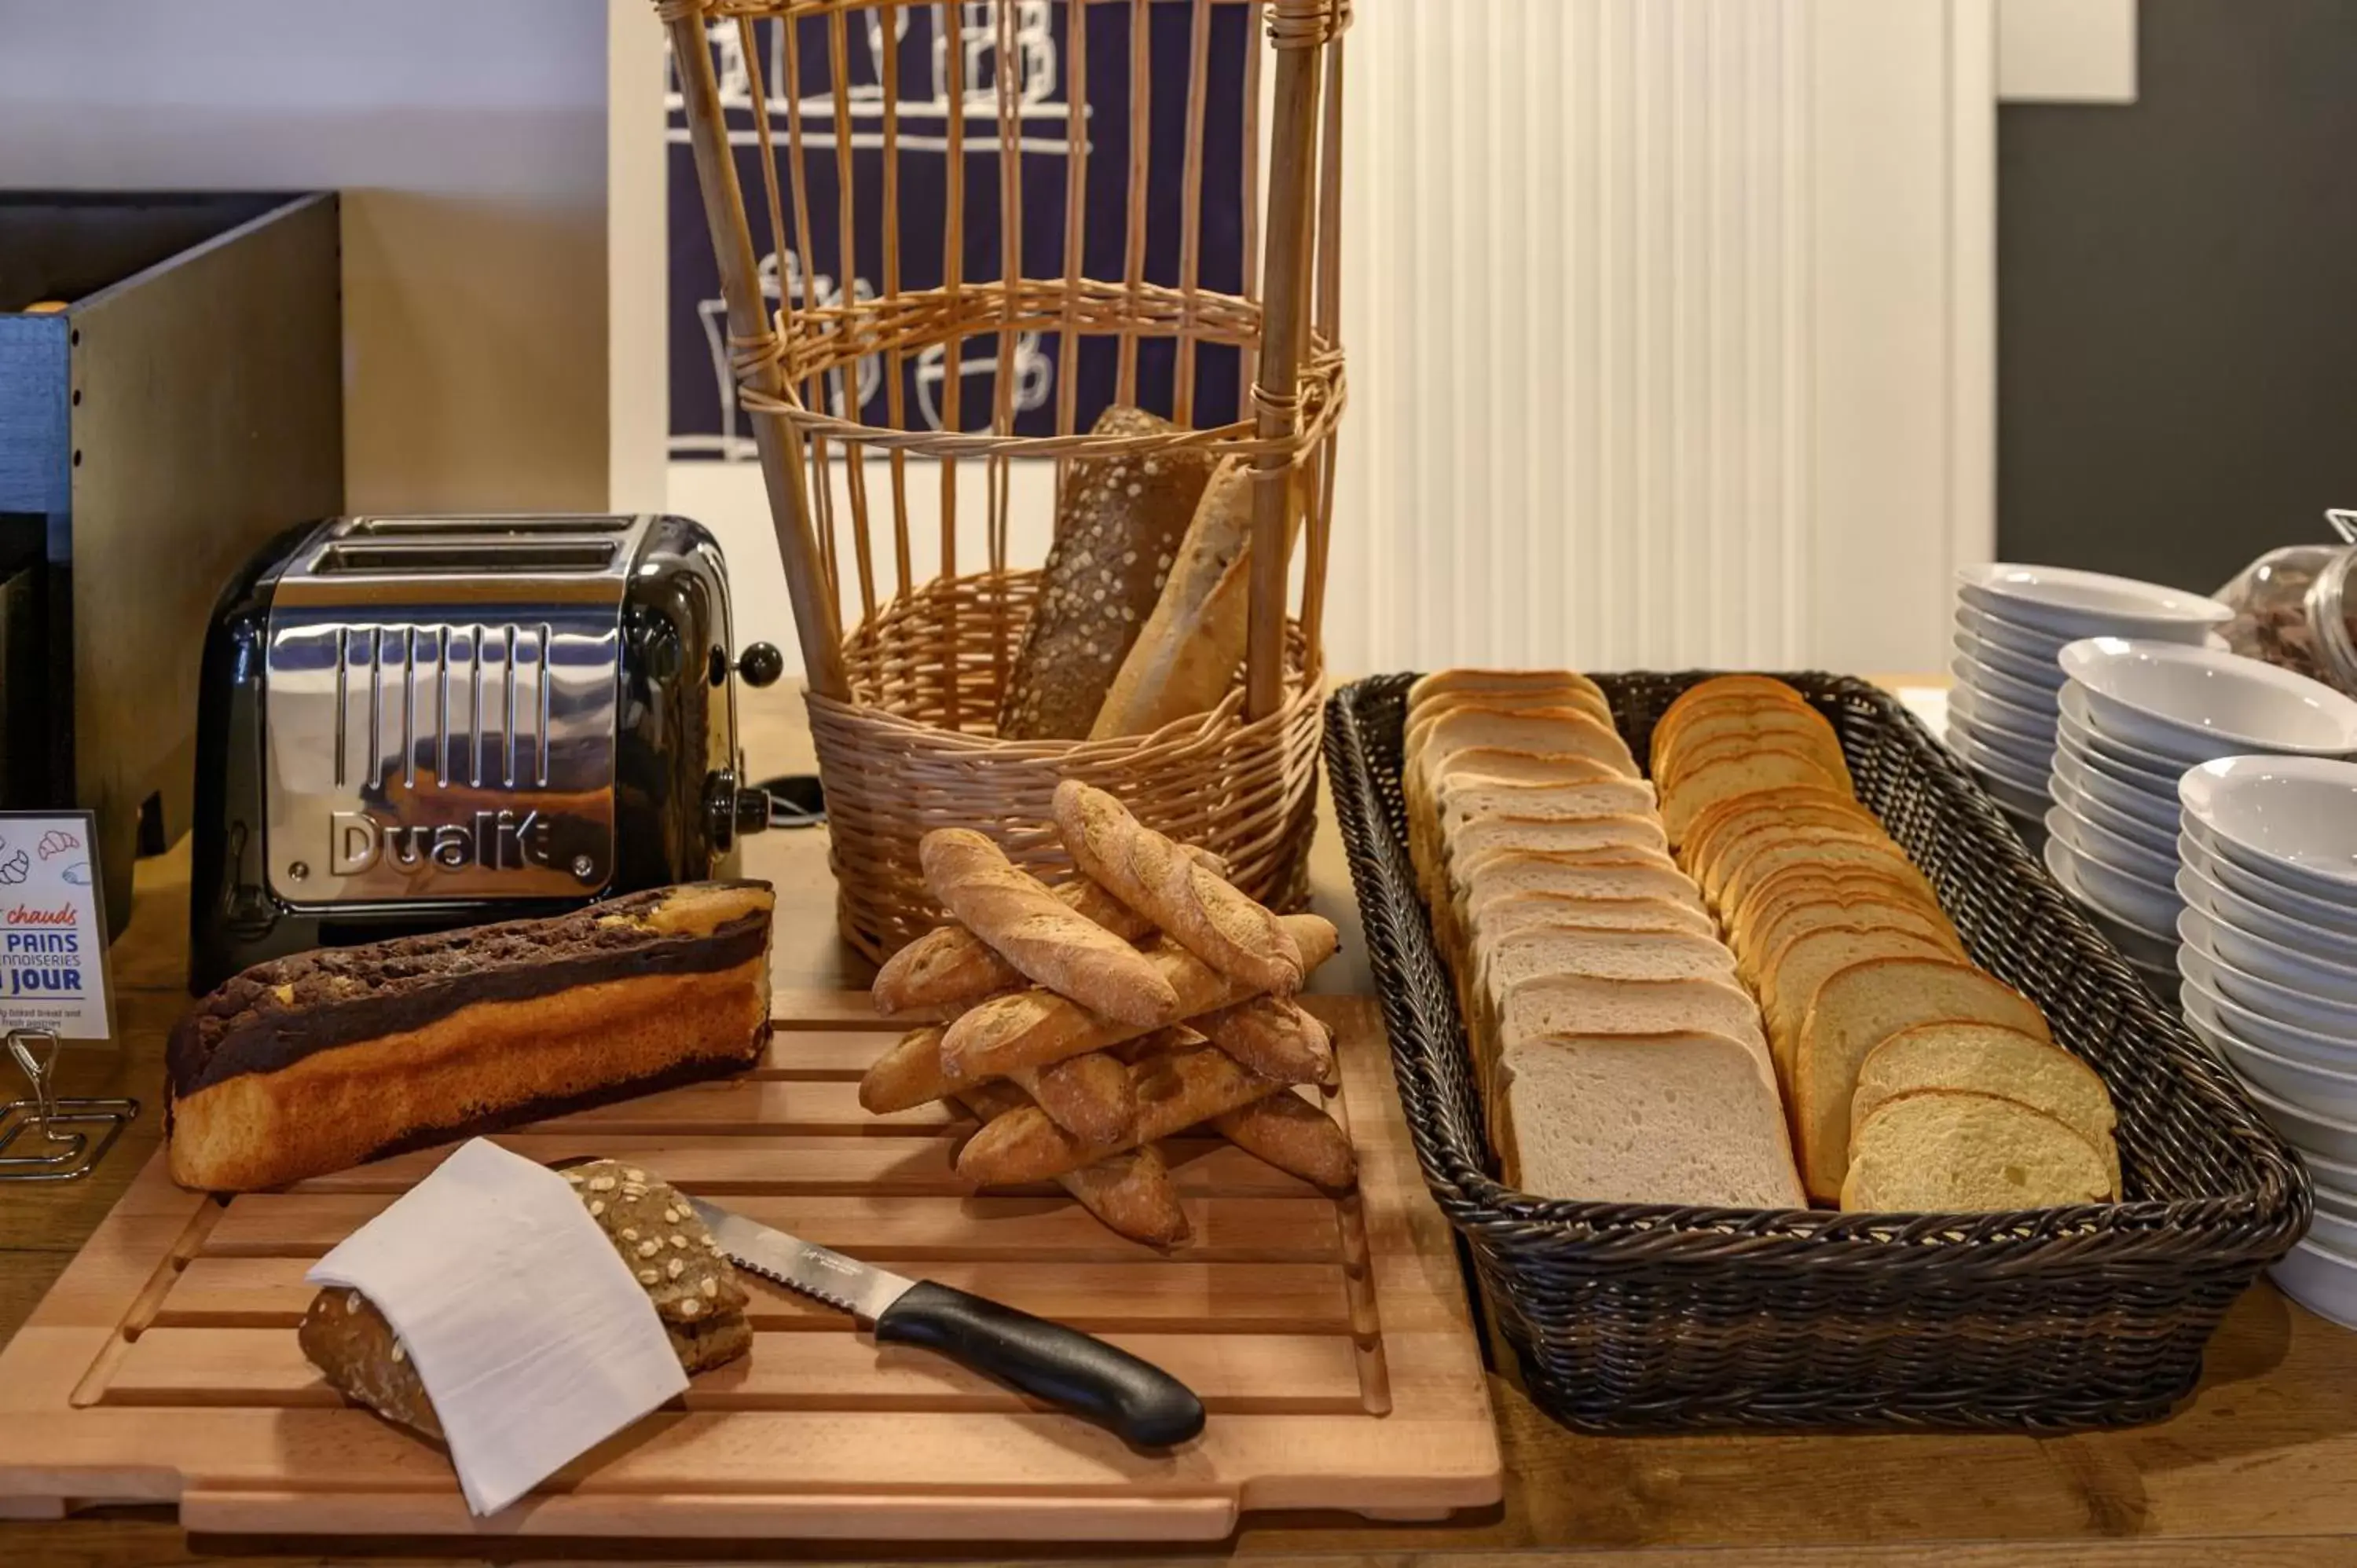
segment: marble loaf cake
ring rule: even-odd
[[[773,897],[767,883],[692,884],[628,896],[570,914],[308,952],[252,967],[199,1001],[176,1028],[167,1046],[167,1133],[172,1176],[185,1187],[227,1192],[278,1186],[394,1154],[754,1066],[770,1035],[768,956]]]

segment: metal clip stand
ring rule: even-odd
[[[59,1036],[45,1030],[12,1030],[6,1035],[5,1045],[32,1085],[34,1096],[0,1104],[0,1181],[49,1181],[75,1179],[91,1173],[139,1112],[138,1101],[125,1098],[57,1098],[50,1079],[59,1049]],[[48,1152],[30,1154],[8,1152],[35,1130]],[[72,1127],[103,1128],[96,1137]]]

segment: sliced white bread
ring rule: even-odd
[[[1840,783],[1820,762],[1806,756],[1767,744],[1743,757],[1720,759],[1699,768],[1681,779],[1676,796],[1664,799],[1662,807],[1665,829],[1674,846],[1682,843],[1687,827],[1698,813],[1723,800],[1763,789],[1806,783],[1836,789]]]
[[[1866,961],[1837,971],[1821,983],[1801,1026],[1792,1059],[1790,1099],[1799,1141],[1803,1178],[1813,1197],[1837,1200],[1847,1168],[1849,1113],[1860,1068],[1870,1050],[1905,1027],[1947,1019],[1998,1024],[2050,1040],[2051,1033],[2035,1004],[1986,972],[1943,959],[1885,958]]]
[[[1535,785],[1581,784],[1606,781],[1628,782],[1605,764],[1589,757],[1568,754],[1541,754],[1491,747],[1475,747],[1453,756],[1430,782],[1435,800],[1411,800],[1410,851],[1429,897],[1433,893],[1427,880],[1436,875],[1442,857],[1438,836],[1439,801],[1445,801],[1452,785],[1461,780]],[[1643,815],[1652,816],[1649,804]]]
[[[1958,956],[1942,943],[1923,936],[1890,929],[1859,930],[1836,928],[1812,932],[1789,944],[1775,961],[1762,969],[1758,991],[1772,1053],[1783,1082],[1790,1084],[1798,1032],[1824,979],[1853,964],[1881,958],[1924,958],[1953,962]]]
[[[1764,1082],[1773,1081],[1756,1004],[1741,987],[1723,980],[1618,980],[1579,975],[1555,975],[1524,981],[1506,991],[1499,1013],[1495,1041],[1501,1051],[1548,1035],[1619,1035],[1703,1030],[1738,1039],[1751,1052]]]
[[[1520,893],[1501,898],[1487,905],[1474,936],[1477,941],[1499,940],[1514,931],[1536,926],[1561,925],[1603,929],[1678,931],[1708,937],[1716,935],[1711,918],[1688,906],[1656,897],[1597,898],[1546,893]]]
[[[1609,843],[1580,847],[1559,849],[1526,849],[1509,845],[1490,848],[1475,854],[1451,856],[1448,865],[1454,884],[1469,889],[1488,868],[1503,860],[1539,856],[1570,865],[1653,865],[1677,871],[1676,864],[1664,850],[1648,843]]]
[[[1803,1206],[1781,1107],[1747,1048],[1732,1039],[1704,1032],[1628,1036],[1571,1036],[1527,1041],[1501,1060],[1501,1145],[1509,1185],[1541,1197],[1739,1208],[1790,1208]]]
[[[1660,897],[1707,915],[1697,887],[1674,866],[1631,859],[1610,863],[1569,860],[1558,855],[1527,854],[1493,856],[1458,886],[1458,902],[1469,929],[1478,925],[1484,906],[1498,898],[1522,893],[1552,893],[1575,897],[1610,898]]]
[[[1407,734],[1406,769],[1411,789],[1426,790],[1453,755],[1477,746],[1550,755],[1567,754],[1587,757],[1607,766],[1621,777],[1635,779],[1641,775],[1625,744],[1615,730],[1587,712],[1570,709],[1544,709],[1506,712],[1464,707],[1414,722]]]
[[[1594,817],[1561,818],[1492,816],[1463,824],[1445,847],[1451,862],[1470,860],[1502,847],[1529,852],[1582,849],[1609,845],[1626,845],[1666,853],[1666,839],[1655,816],[1622,813]]]
[[[1899,1095],[1931,1090],[1959,1090],[2010,1099],[2055,1117],[2088,1141],[2104,1156],[2114,1198],[2119,1197],[2119,1173],[2115,1132],[2117,1114],[2104,1081],[2085,1062],[2057,1046],[2011,1028],[1944,1019],[1902,1030],[1879,1043],[1862,1062],[1851,1109],[1853,1165],[1860,1129],[1878,1109]]]
[[[1844,1210],[1900,1213],[1977,1212],[2034,1208],[2104,1201],[2113,1193],[2113,1178],[2100,1152],[2067,1123],[2017,1101],[1980,1093],[1935,1090],[1900,1094],[1882,1102],[1860,1126],[1857,1151],[1838,1196]]]
[[[1690,934],[1545,926],[1526,928],[1505,937],[1485,938],[1474,946],[1469,1028],[1477,1041],[1492,1036],[1502,994],[1525,980],[1558,975],[1580,975],[1613,980],[1666,980],[1698,979],[1734,983],[1733,956],[1715,938]]]
[[[1442,779],[1434,802],[1440,840],[1449,839],[1462,823],[1491,815],[1552,820],[1612,815],[1652,814],[1656,799],[1650,784],[1641,780],[1614,779],[1581,783],[1520,783],[1479,776],[1451,774]]]
[[[1445,712],[1473,706],[1497,712],[1569,708],[1591,714],[1601,722],[1611,724],[1610,709],[1603,697],[1590,689],[1562,685],[1511,691],[1441,693],[1430,698],[1409,712],[1409,725],[1414,725]]]
[[[1440,694],[1470,692],[1525,692],[1534,690],[1577,689],[1602,700],[1602,691],[1588,676],[1567,670],[1510,670],[1451,669],[1427,673],[1412,683],[1407,692],[1407,710],[1412,714]]]

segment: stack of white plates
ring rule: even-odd
[[[1996,564],[1958,572],[1948,731],[1949,742],[2028,840],[2037,841],[2049,806],[2049,777],[2057,745],[2059,703],[2065,678],[2057,660],[2065,645],[2091,637],[2115,637],[2201,646],[2233,612],[2214,600],[2135,580],[2059,567]]]
[[[2275,1271],[2278,1283],[2296,1299],[2338,1322],[2357,1326],[2357,763],[2323,758],[2261,756],[2211,761],[2183,775],[2181,866],[2175,882],[2187,905],[2179,918],[2183,1009],[2190,1027],[2228,1063],[2264,1117],[2307,1158],[2316,1187],[2316,1219],[2309,1235]]]
[[[2178,888],[2179,781],[2190,769],[2222,757],[2261,752],[2331,757],[2357,751],[2357,704],[2327,686],[2263,661],[2202,647],[2100,638],[2071,643],[2058,656],[2066,682],[2059,696],[2058,741],[2052,762],[2046,859],[2051,875],[2098,918],[2106,933],[2165,998],[2176,988],[2179,913],[2185,905]]]

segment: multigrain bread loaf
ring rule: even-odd
[[[1183,450],[1076,460],[1067,477],[1056,528],[1035,603],[1002,699],[996,728],[1008,739],[1080,739],[1087,737],[1121,667],[1157,601],[1213,471],[1215,458],[1204,450]],[[1136,408],[1115,405],[1102,414],[1091,432],[1101,436],[1137,436],[1171,431],[1172,424]]]
[[[247,969],[198,1003],[174,1030],[167,1047],[167,1133],[173,1178],[188,1187],[236,1191],[282,1185],[389,1155],[754,1066],[770,1035],[768,956],[773,895],[765,882],[700,883],[635,894],[554,918],[510,922],[296,955]]]
[[[566,1170],[564,1176],[648,1295],[682,1368],[692,1376],[744,1355],[752,1343],[745,1292],[728,1259],[683,1197],[640,1167],[606,1159]],[[301,1350],[338,1391],[388,1419],[437,1441],[444,1434],[424,1382],[386,1318],[361,1292],[331,1285],[316,1294],[297,1328]],[[648,1239],[657,1241],[655,1256],[645,1255]]]

